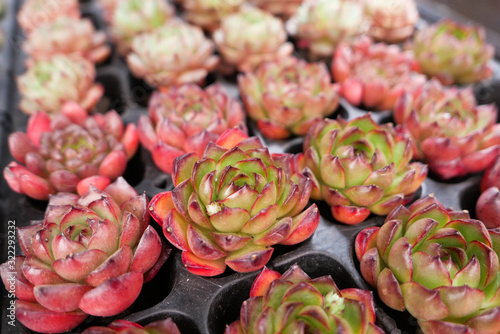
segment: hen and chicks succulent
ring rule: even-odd
[[[292,156],[287,154],[271,155],[256,136],[249,138],[238,129],[234,128],[225,132],[217,141],[209,144],[202,158],[193,153],[184,155],[176,159],[172,176],[175,187],[173,191],[158,194],[152,199],[150,208],[152,216],[162,227],[166,238],[176,247],[182,251],[182,260],[187,270],[198,275],[207,276],[219,275],[224,272],[227,266],[238,272],[248,272],[260,269],[269,261],[273,252],[272,246],[277,244],[292,245],[303,241],[312,235],[319,223],[319,212],[315,204],[303,211],[308,202],[311,189],[311,181],[303,175],[295,172],[292,165]]]
[[[7,262],[0,266],[0,273],[5,286],[14,276],[15,286],[17,320],[30,329],[41,332],[61,332],[71,330],[85,320],[89,315],[100,316],[110,316],[118,314],[131,306],[138,296],[144,283],[153,278],[170,253],[162,242],[156,230],[149,225],[148,200],[145,194],[139,195],[124,179],[120,178],[102,191],[91,186],[88,192],[82,196],[68,193],[60,193],[51,197],[43,220],[18,229],[19,243],[24,255],[15,257],[15,271],[10,270],[11,263]]]

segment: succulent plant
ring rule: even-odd
[[[477,82],[491,77],[493,73],[488,63],[494,56],[494,46],[485,42],[485,32],[483,27],[471,25],[463,25],[450,20],[444,20],[426,27],[418,31],[414,37],[412,47],[416,59],[419,63],[422,72],[429,76],[438,78],[444,85],[459,84],[467,84]]]
[[[51,197],[43,220],[18,229],[18,241],[25,256],[17,256],[15,260],[15,271],[11,267],[11,261],[0,265],[0,274],[6,287],[9,279],[15,279],[16,317],[25,327],[38,332],[61,332],[70,330],[82,322],[88,315],[101,316],[112,316],[120,313],[132,305],[138,296],[144,283],[153,278],[171,251],[161,240],[155,229],[149,225],[148,202],[146,195],[139,195],[124,179],[120,178],[102,191],[92,186],[82,197],[68,193],[60,193]]]
[[[227,266],[238,272],[248,272],[260,269],[269,261],[273,252],[272,246],[277,244],[292,245],[303,241],[313,234],[319,223],[319,212],[315,204],[303,211],[308,202],[312,184],[304,175],[294,172],[291,165],[292,156],[287,154],[271,155],[256,136],[249,138],[237,128],[228,129],[215,143],[210,143],[201,159],[194,153],[183,155],[175,160],[172,178],[175,186],[173,191],[160,193],[152,199],[150,209],[151,215],[162,227],[167,240],[182,251],[182,260],[187,270],[197,275],[206,276],[214,276],[223,273]]]
[[[17,83],[21,98],[19,107],[24,113],[31,114],[41,111],[51,114],[55,114],[59,113],[66,102],[75,102],[87,111],[91,111],[100,99],[103,93],[103,87],[99,84],[95,83],[95,69],[93,64],[84,58],[74,55],[55,54],[48,59],[42,59],[29,63],[27,71],[22,75],[17,77]]]
[[[369,227],[360,232],[356,238],[355,245],[356,254],[360,262],[360,270],[366,281],[376,288],[382,301],[390,307],[399,311],[408,310],[418,321],[424,333],[498,333],[500,329],[500,278],[498,254],[500,250],[500,230],[487,230],[482,221],[471,219],[466,211],[455,211],[446,209],[434,196],[426,196],[412,204],[408,209],[401,206],[390,213],[382,227]]]
[[[225,65],[229,68],[236,68],[240,71],[244,72],[253,70],[266,61],[277,60],[290,55],[293,51],[293,45],[287,41],[287,35],[282,21],[271,14],[252,7],[246,7],[237,13],[224,17],[219,28],[213,34],[213,39],[221,56]],[[226,68],[225,71],[230,72]]]
[[[245,0],[183,0],[182,3],[184,10],[183,14],[185,19],[189,22],[211,32],[217,29],[220,25],[221,19],[228,15],[237,12],[245,2]]]
[[[309,53],[309,58],[314,59],[330,57],[334,52],[339,42],[350,43],[355,40],[367,30],[369,24],[365,12],[365,6],[364,1],[358,0],[304,0],[294,16],[287,23],[287,29],[289,34],[298,40],[298,47],[308,49]]]
[[[419,19],[419,15],[417,7],[414,0],[371,0],[366,2],[366,10],[371,20],[371,25],[368,31],[369,35],[376,40],[391,43],[401,43],[412,35],[416,24]]]
[[[101,327],[95,326],[88,328],[81,333],[84,334],[128,334],[132,333],[137,334],[181,334],[177,326],[170,317],[166,319],[153,322],[145,326],[144,327],[138,324],[129,321],[123,320],[116,320],[114,321],[106,327]]]
[[[164,173],[172,173],[174,159],[184,154],[194,152],[201,158],[206,147],[210,141],[216,141],[225,130],[244,123],[245,115],[240,103],[235,99],[230,97],[221,84],[213,84],[204,90],[194,84],[188,84],[172,88],[164,92],[157,91],[153,93],[149,103],[149,116],[141,115],[138,122],[138,132],[141,142],[152,154],[153,161]]]
[[[482,221],[487,228],[500,228],[500,192],[499,187],[493,186],[483,191],[477,201],[475,210],[477,218]]]
[[[312,127],[305,138],[303,148],[304,154],[297,157],[298,170],[302,170],[313,182],[311,198],[318,200],[324,199],[331,207],[332,215],[337,221],[347,224],[356,224],[362,222],[372,213],[379,215],[387,215],[392,209],[410,200],[427,175],[427,167],[419,162],[411,162],[412,150],[409,139],[403,135],[397,134],[391,123],[379,125],[367,114],[349,121],[345,120],[340,117],[336,120],[326,119]]]
[[[372,292],[355,288],[339,290],[334,281],[330,275],[311,279],[296,263],[282,275],[278,272],[265,268],[259,274],[253,284],[250,293],[250,298],[243,302],[240,312],[240,318],[226,327],[225,334],[270,333],[296,333],[300,334],[311,333],[384,333],[375,323],[376,318]]]
[[[304,0],[250,0],[251,3],[265,11],[269,12],[274,15],[280,17],[284,19],[288,19],[295,14],[297,10]]]
[[[23,45],[23,49],[31,58],[38,59],[43,58],[47,59],[51,57],[55,54],[75,54],[81,56],[94,63],[103,61],[109,56],[111,49],[106,44],[106,37],[104,32],[96,32],[90,19],[83,19],[77,20],[73,18],[65,17],[61,16],[46,24],[40,26],[29,35],[27,40]]]
[[[394,118],[396,123],[404,125],[407,132],[411,135],[414,146],[414,157],[428,163],[430,170],[441,179],[448,179],[482,171],[494,161],[500,152],[500,125],[495,124],[497,117],[497,110],[494,105],[477,105],[472,89],[444,88],[435,78],[413,92],[405,92],[397,101],[394,111]]]
[[[117,47],[119,54],[126,55],[131,51],[133,40],[138,35],[148,32],[152,32],[161,27],[171,20],[175,13],[174,9],[167,1],[161,0],[121,0],[116,3],[114,7],[114,11],[111,16],[110,25],[110,34]],[[151,45],[146,48],[151,50]]]
[[[339,88],[337,84],[332,84],[330,75],[324,63],[308,63],[293,57],[286,58],[262,64],[255,72],[249,72],[239,75],[238,84],[242,100],[250,117],[256,121],[259,129],[266,137],[274,139],[283,139],[288,137],[292,134],[305,135],[312,125],[337,110],[339,99]]]
[[[332,64],[332,73],[335,81],[341,83],[341,94],[347,101],[356,106],[362,106],[372,111],[392,109],[396,100],[405,91],[415,89],[426,82],[425,76],[414,72],[415,62],[411,53],[402,51],[397,45],[388,45],[381,43],[375,43],[366,36],[357,40],[354,45],[350,46],[343,44],[336,49]]]
[[[51,22],[60,17],[65,17],[77,20],[81,17],[78,0],[27,0],[23,2],[17,16],[17,20],[22,30],[28,34],[30,33],[41,25]]]
[[[127,57],[127,62],[132,73],[137,77],[142,78],[150,85],[154,87],[166,87],[191,83],[201,83],[210,71],[218,64],[219,58],[214,53],[214,44],[205,36],[200,28],[178,20],[172,20],[168,23],[151,32],[142,34],[134,38],[132,46],[132,51]]]
[[[9,135],[8,141],[11,154],[20,163],[12,162],[4,169],[4,177],[12,190],[38,200],[49,200],[49,195],[58,192],[77,192],[81,194],[86,192],[91,183],[102,189],[124,173],[128,159],[133,156],[138,146],[138,140],[135,124],[128,124],[125,130],[120,116],[113,110],[105,114],[97,114],[89,117],[86,112],[76,105],[66,105],[63,114],[58,114],[51,120],[47,114],[40,112],[31,116],[28,122],[27,133],[15,132]]]

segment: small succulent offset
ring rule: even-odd
[[[312,279],[295,263],[282,275],[275,271],[265,268],[259,274],[253,284],[250,293],[250,298],[243,302],[240,313],[240,319],[225,327],[225,334],[274,333],[295,333],[299,334],[312,333],[344,333],[375,334],[384,332],[375,324],[376,318],[372,292],[355,288],[339,289],[330,275]]]
[[[298,40],[299,48],[304,48],[309,50],[309,58],[314,59],[331,57],[340,42],[348,43],[352,42],[365,32],[370,24],[365,13],[365,6],[364,1],[358,0],[304,0],[294,16],[287,23],[287,29],[289,34]]]
[[[362,222],[372,213],[379,215],[386,215],[394,208],[409,201],[427,176],[427,167],[419,162],[411,162],[412,150],[409,139],[403,135],[397,134],[391,123],[379,125],[368,114],[349,121],[339,118],[335,120],[327,119],[313,126],[305,138],[303,150],[305,153],[298,156],[296,162],[301,170],[312,180],[313,185],[311,197],[316,200],[324,199],[331,207],[333,217],[338,221],[347,224],[356,224]]]
[[[257,122],[257,126],[264,136],[273,139],[284,139],[293,134],[301,136],[306,134],[311,126],[336,110],[339,102],[339,85],[331,83],[331,78],[325,63],[308,63],[293,57],[288,57],[276,61],[264,63],[254,72],[249,72],[239,75],[238,84],[241,98],[250,117]]]
[[[10,134],[8,141],[11,154],[20,163],[12,162],[4,169],[4,177],[12,190],[38,200],[48,200],[50,195],[58,192],[85,193],[91,183],[101,189],[124,173],[128,160],[133,156],[138,146],[138,138],[134,124],[130,124],[125,128],[119,115],[114,111],[90,116],[82,109],[76,105],[66,105],[62,114],[58,114],[51,119],[47,114],[40,112],[31,116],[28,122],[27,133],[17,132]]]
[[[287,35],[282,21],[271,14],[263,11],[257,8],[250,7],[246,7],[239,12],[225,17],[221,23],[221,27],[213,33],[213,39],[225,65],[229,68],[236,68],[242,72],[254,70],[261,64],[267,61],[278,60],[288,56],[293,52],[293,45],[287,41]]]
[[[412,35],[416,24],[419,19],[419,15],[417,7],[414,0],[371,0],[366,2],[366,10],[371,20],[371,25],[368,31],[369,35],[376,40],[391,43],[399,43],[404,41]]]
[[[500,230],[488,230],[481,221],[469,218],[467,211],[455,211],[447,209],[433,196],[427,196],[415,202],[408,208],[401,206],[390,213],[382,227],[369,227],[359,233],[356,238],[355,245],[356,254],[360,262],[360,270],[366,281],[377,289],[379,296],[386,305],[400,311],[407,310],[417,319],[424,333],[498,333],[500,329],[500,274],[499,270]]]
[[[120,313],[132,305],[138,296],[144,283],[153,278],[169,255],[170,249],[161,240],[155,229],[149,225],[148,202],[146,195],[139,195],[124,179],[120,178],[102,191],[92,186],[82,197],[68,193],[60,193],[51,197],[44,219],[26,227],[18,228],[18,241],[25,256],[17,256],[15,260],[15,270],[11,270],[9,261],[0,266],[0,274],[5,285],[11,280],[15,279],[16,311],[16,319],[32,331],[53,333],[71,330],[85,320],[89,315],[100,316],[112,316]]]
[[[210,39],[206,38],[201,28],[197,27],[176,19],[172,20],[160,27],[150,32],[139,35],[133,40],[131,53],[127,57],[127,63],[132,73],[137,77],[142,78],[152,87],[167,87],[189,83],[199,83],[203,81],[210,71],[214,69],[220,60],[214,53],[214,44]]]
[[[142,145],[152,153],[153,162],[165,173],[172,173],[174,159],[184,154],[194,152],[201,158],[209,142],[216,141],[223,132],[245,122],[245,115],[240,103],[235,99],[230,97],[221,84],[213,84],[204,90],[195,84],[188,84],[172,88],[163,92],[158,91],[154,92],[149,103],[149,116],[141,115],[138,122],[138,134]]]
[[[481,194],[476,203],[475,211],[477,218],[481,220],[489,228],[495,228],[500,227],[500,159],[498,156],[495,161],[486,169],[482,177],[480,187]]]
[[[76,20],[80,19],[81,14],[78,0],[27,0],[23,2],[17,16],[17,20],[22,30],[27,34],[29,34],[40,26],[53,21],[60,17],[67,17]]]
[[[177,326],[170,317],[166,319],[157,321],[150,323],[144,327],[136,323],[124,320],[116,320],[114,321],[106,327],[93,326],[84,330],[82,334],[152,334],[181,334]]]
[[[47,59],[41,59],[33,62],[29,62],[27,71],[22,75],[17,77],[17,83],[21,98],[19,107],[24,113],[31,114],[41,111],[51,114],[55,114],[59,113],[66,102],[75,102],[87,111],[91,111],[100,99],[103,93],[103,87],[99,84],[95,83],[95,69],[94,64],[81,56],[73,55],[56,54]]]
[[[162,226],[167,240],[182,251],[182,260],[187,270],[197,275],[206,276],[214,276],[223,273],[227,266],[238,272],[251,272],[262,268],[270,259],[273,252],[272,246],[277,244],[294,245],[307,239],[313,234],[319,223],[319,212],[315,204],[303,211],[308,202],[312,183],[303,175],[293,171],[291,162],[292,156],[287,154],[271,155],[256,136],[250,138],[234,127],[226,131],[216,143],[210,143],[201,159],[194,153],[184,155],[176,159],[172,177],[175,187],[173,191],[160,193],[152,199],[150,209],[152,217]]]
[[[49,58],[56,54],[79,55],[94,63],[100,62],[104,60],[109,56],[111,49],[106,44],[106,37],[104,32],[96,32],[90,19],[82,19],[78,20],[71,18],[62,16],[50,22],[40,26],[29,35],[27,40],[23,45],[23,50],[33,59]]]
[[[121,0],[116,3],[114,7],[114,11],[111,16],[110,25],[110,34],[117,47],[119,53],[125,56],[131,51],[133,39],[140,34],[153,31],[164,25],[172,19],[175,13],[174,9],[167,1],[161,0]],[[147,49],[149,49],[153,46],[148,46]]]
[[[251,3],[260,8],[270,13],[283,19],[288,19],[295,14],[297,10],[304,0],[250,0]]]
[[[388,45],[381,43],[375,43],[367,36],[361,38],[351,46],[343,44],[336,49],[332,64],[332,73],[335,81],[341,83],[341,93],[344,98],[353,105],[360,106],[373,111],[392,109],[399,96],[406,90],[410,91],[420,86],[426,82],[426,76],[413,72],[416,64],[410,52],[404,52],[396,45]]]
[[[245,0],[182,0],[182,6],[184,10],[183,15],[187,21],[204,29],[211,32],[220,27],[221,19],[226,16],[239,11],[241,6],[245,4]]]
[[[494,46],[485,42],[485,32],[483,27],[471,25],[463,25],[450,20],[445,20],[440,22],[430,25],[417,32],[413,40],[412,48],[416,59],[419,63],[422,72],[429,76],[438,78],[444,85],[474,83],[488,78],[492,76],[493,72],[488,63],[494,56]]]
[[[394,118],[397,124],[403,124],[407,132],[411,135],[414,147],[414,157],[424,161],[429,165],[429,169],[441,179],[448,179],[482,171],[494,162],[500,151],[500,125],[495,124],[497,117],[497,109],[493,104],[477,106],[474,94],[471,88],[460,89],[456,88],[445,88],[434,78],[418,89],[411,92],[405,92],[396,103],[394,111]]]

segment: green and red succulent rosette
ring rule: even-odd
[[[397,206],[408,202],[427,176],[427,167],[420,162],[411,162],[412,152],[410,140],[403,135],[397,134],[391,124],[378,125],[369,114],[348,121],[340,117],[336,120],[326,119],[312,127],[305,138],[303,149],[305,153],[299,154],[295,160],[298,170],[303,171],[312,181],[312,189],[311,198],[317,200],[325,200],[331,207],[333,217],[338,221],[347,224],[356,224],[362,222],[372,213],[379,215],[386,215]]]
[[[401,206],[391,212],[382,227],[369,227],[360,232],[356,238],[355,247],[357,257],[360,261],[360,271],[367,282],[377,289],[379,296],[386,305],[400,311],[406,310],[417,319],[424,333],[497,333],[500,329],[500,274],[499,270],[500,230],[488,230],[481,221],[470,218],[466,211],[454,211],[446,208],[433,196],[429,195],[415,202],[408,208]]]
[[[225,334],[276,333],[342,333],[379,334],[384,332],[375,323],[376,318],[373,297],[370,291],[353,288],[339,290],[331,276],[324,276],[312,279],[295,263],[282,275],[276,271],[264,268],[254,281],[250,293],[250,298],[244,301],[240,311],[240,318],[226,327]]]
[[[244,132],[234,128],[225,132],[216,143],[210,142],[202,158],[193,153],[184,155],[176,159],[172,176],[175,188],[173,191],[160,193],[151,200],[150,210],[153,217],[162,227],[166,238],[176,247],[182,250],[182,259],[186,269],[195,274],[205,276],[214,276],[223,273],[227,266],[238,272],[248,272],[260,269],[269,261],[273,252],[272,246],[277,244],[292,245],[303,241],[311,236],[319,224],[319,212],[314,204],[304,211],[308,203],[311,187],[311,181],[303,175],[293,171],[292,156],[287,154],[271,155],[257,137],[248,138]]]

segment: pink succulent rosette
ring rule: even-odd
[[[226,16],[222,21],[220,28],[213,33],[213,39],[222,58],[223,64],[226,68],[224,70],[228,73],[236,69],[242,72],[251,71],[255,70],[259,65],[267,61],[278,60],[288,56],[293,52],[293,45],[287,41],[287,35],[282,21],[271,14],[254,7],[247,7],[234,14]]]
[[[375,43],[368,37],[363,37],[351,46],[345,44],[339,45],[335,52],[332,64],[332,72],[334,81],[341,83],[341,94],[348,102],[355,106],[361,106],[372,111],[392,109],[399,96],[406,90],[412,90],[425,83],[426,77],[413,71],[416,65],[411,53],[402,51],[398,46]]]
[[[148,200],[145,194],[139,195],[124,179],[120,178],[102,191],[94,187],[81,197],[68,193],[60,193],[51,197],[43,220],[18,229],[19,243],[24,254],[15,258],[15,270],[11,270],[11,261],[0,265],[0,275],[6,287],[10,280],[15,280],[16,292],[16,319],[31,330],[49,333],[64,332],[72,329],[84,321],[89,315],[100,316],[112,316],[122,312],[132,305],[138,296],[144,283],[153,278],[169,255],[170,249],[161,240],[155,229],[149,225]]]
[[[79,106],[72,104],[66,104],[61,114],[56,115],[51,119],[47,114],[40,112],[31,116],[28,122],[27,133],[17,132],[10,134],[8,141],[11,154],[19,162],[11,162],[4,170],[4,177],[12,190],[38,200],[47,200],[51,194],[59,192],[85,193],[90,184],[102,189],[124,173],[128,161],[135,153],[138,147],[138,137],[135,124],[128,124],[125,128],[119,115],[114,111],[90,116]]]
[[[285,139],[293,134],[301,136],[305,135],[313,124],[320,121],[337,109],[339,101],[339,84],[331,84],[331,77],[324,63],[308,63],[293,56],[261,64],[256,71],[244,73],[238,76],[238,85],[241,97],[250,118],[256,121],[259,129],[265,137],[273,139]]]
[[[388,43],[399,43],[405,41],[413,34],[416,24],[419,19],[419,13],[416,4],[414,0],[371,0],[366,2],[366,12],[371,20],[371,24],[368,33],[371,37],[378,41],[382,41]]]
[[[411,135],[414,147],[414,158],[422,160],[428,164],[431,171],[441,179],[448,179],[482,171],[494,162],[500,151],[500,125],[496,124],[497,116],[497,109],[493,104],[477,106],[472,89],[446,88],[441,85],[438,80],[433,79],[420,88],[412,92],[405,92],[396,103],[394,111],[394,118],[397,124],[403,124],[407,132]]]
[[[40,26],[53,21],[60,17],[64,17],[76,20],[80,19],[81,15],[78,0],[27,0],[23,2],[17,16],[17,20],[21,28],[25,33],[29,34]]]
[[[295,263],[282,275],[278,272],[264,267],[253,283],[250,293],[250,298],[243,302],[240,312],[240,318],[227,326],[223,334],[237,334],[266,333],[259,329],[264,328],[268,329],[267,333],[283,333],[288,332],[304,334],[309,333],[340,333],[383,334],[382,329],[375,325],[376,317],[372,292],[365,290],[354,288],[339,289],[330,274],[312,279]]]
[[[95,82],[96,73],[94,64],[88,60],[78,55],[67,55],[58,53],[46,58],[37,60],[29,59],[27,72],[17,77],[17,86],[22,98],[18,106],[24,113],[33,114],[39,111],[45,112],[49,114],[56,114],[60,112],[66,102],[75,102],[88,112],[92,111],[102,96],[104,91],[103,86]]]
[[[240,103],[229,95],[220,84],[214,84],[204,89],[194,84],[189,84],[178,87],[173,87],[168,90],[154,92],[149,103],[149,117],[145,115],[140,116],[138,123],[138,132],[141,143],[152,153],[153,160],[158,167],[166,173],[172,173],[174,159],[184,154],[193,152],[201,157],[206,147],[210,141],[216,141],[225,130],[244,123],[245,115]]]
[[[311,181],[303,175],[295,172],[291,164],[293,157],[289,154],[270,154],[257,137],[250,138],[236,127],[226,131],[217,141],[209,143],[202,158],[193,153],[184,155],[175,160],[172,177],[175,188],[171,191],[159,193],[152,199],[150,209],[151,215],[163,229],[164,235],[174,246],[182,251],[182,260],[187,270],[197,275],[206,276],[214,276],[224,273],[227,267],[239,272],[251,272],[262,268],[270,259],[274,250],[273,245],[294,245],[307,239],[313,234],[319,223],[319,211],[315,204],[306,209],[311,191]]]
[[[488,230],[482,221],[470,218],[467,211],[456,211],[446,208],[434,196],[430,195],[416,201],[408,208],[400,206],[390,213],[381,227],[368,227],[358,234],[355,241],[355,251],[360,263],[360,271],[365,280],[376,289],[381,300],[390,307],[399,311],[406,310],[417,319],[422,331],[427,334],[450,333],[498,333],[500,329],[500,276],[499,265],[500,243],[500,229]]]
[[[23,49],[31,58],[38,59],[43,58],[47,59],[56,54],[78,55],[88,60],[93,63],[97,63],[106,59],[109,55],[111,51],[110,47],[106,44],[106,37],[104,32],[97,32],[94,27],[90,19],[76,19],[69,17],[61,16],[54,20],[40,26],[31,33],[26,41],[23,45]]]
[[[114,321],[106,327],[93,326],[86,329],[81,334],[181,334],[177,326],[170,317],[166,319],[157,321],[150,323],[144,327],[136,323],[124,320],[116,320]]]
[[[150,32],[139,35],[133,39],[131,52],[127,57],[127,63],[133,75],[144,80],[152,87],[166,88],[189,83],[203,83],[208,73],[214,69],[219,61],[219,57],[214,54],[214,43],[205,36],[201,28],[179,20],[171,20],[166,24]]]

